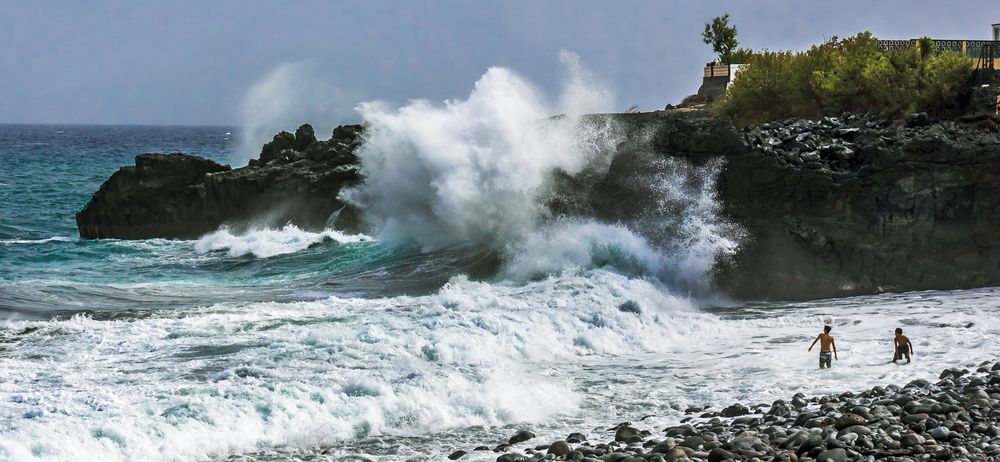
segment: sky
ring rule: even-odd
[[[545,91],[556,93],[561,77],[559,50],[573,51],[594,75],[612,89],[622,110],[634,105],[643,110],[655,110],[697,91],[703,64],[713,59],[712,49],[699,38],[706,21],[729,12],[742,47],[799,50],[829,38],[868,30],[881,38],[990,38],[990,24],[1000,22],[1000,0],[968,0],[963,2],[878,0],[848,1],[777,0],[761,1],[589,1],[500,0],[296,1],[41,1],[1,1],[0,12],[0,123],[158,124],[171,125],[240,125],[281,112],[292,118],[326,118],[348,123],[359,118],[353,108],[359,101],[380,100],[396,103],[418,98],[434,101],[466,97],[477,79],[491,66],[510,67]]]

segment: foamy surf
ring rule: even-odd
[[[16,339],[0,361],[3,432],[0,447],[12,460],[166,460],[220,458],[233,454],[292,450],[311,455],[332,446],[343,452],[371,453],[384,438],[417,439],[416,452],[376,457],[398,461],[414,456],[441,457],[450,452],[454,430],[468,428],[484,441],[502,441],[515,425],[530,425],[540,436],[563,437],[568,432],[656,414],[646,425],[676,423],[686,407],[772,400],[796,392],[821,393],[934,376],[943,365],[961,365],[993,358],[998,353],[990,340],[1000,332],[996,291],[891,295],[795,305],[703,312],[688,300],[670,295],[655,283],[600,270],[570,272],[526,285],[492,284],[457,278],[432,296],[373,299],[329,299],[315,302],[220,304],[120,322],[97,321],[81,315],[65,321],[9,321],[2,334]],[[831,371],[815,371],[815,354],[804,351],[814,334],[826,323],[833,323],[841,355]],[[916,361],[905,368],[884,364],[891,349],[891,328],[903,324],[916,345]]]
[[[330,241],[338,243],[349,243],[369,241],[370,237],[363,235],[352,235],[329,229],[319,232],[310,232],[302,230],[294,225],[289,224],[281,229],[262,229],[252,230],[242,234],[233,234],[227,227],[204,236],[194,242],[193,247],[197,253],[221,252],[225,251],[231,258],[250,254],[258,258],[265,258],[297,252],[326,241]]]

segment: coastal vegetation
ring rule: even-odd
[[[868,31],[843,39],[835,38],[802,52],[762,50],[751,53],[724,95],[711,108],[714,114],[732,117],[735,123],[743,125],[790,117],[812,118],[849,112],[873,112],[890,117],[912,112],[942,114],[958,109],[961,92],[967,88],[973,70],[970,59],[958,52],[934,50],[933,40],[926,38],[919,40],[920,46],[910,49],[882,51],[876,38]]]

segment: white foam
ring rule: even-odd
[[[623,225],[607,225],[588,220],[566,220],[545,227],[529,235],[523,241],[509,245],[510,257],[503,270],[502,277],[515,281],[525,281],[555,274],[574,269],[586,269],[594,266],[610,268],[623,274],[637,276],[656,276],[664,266],[665,260],[659,249]]]
[[[49,238],[37,239],[0,239],[0,244],[4,244],[8,245],[13,244],[42,244],[52,242],[70,242],[79,240],[79,237],[63,236],[54,236]]]
[[[371,239],[366,235],[351,235],[330,229],[315,233],[302,230],[294,225],[287,225],[281,229],[262,229],[252,230],[242,234],[234,235],[227,227],[204,236],[193,243],[196,252],[203,253],[225,251],[233,257],[251,254],[259,258],[264,258],[297,252],[327,240],[342,243],[360,242]]]
[[[16,422],[16,431],[0,435],[0,448],[14,455],[40,454],[57,461],[74,455],[95,460],[169,460],[217,457],[266,445],[308,446],[368,435],[416,435],[447,428],[543,420],[576,410],[580,398],[570,382],[548,378],[524,364],[549,358],[572,358],[586,351],[613,351],[632,341],[628,329],[640,324],[606,304],[613,290],[627,290],[673,304],[649,284],[606,273],[609,284],[589,288],[569,307],[570,296],[588,285],[586,276],[567,276],[561,284],[552,280],[529,287],[503,287],[457,278],[437,295],[376,300],[336,299],[309,303],[222,305],[121,322],[100,322],[80,315],[64,322],[7,322],[11,330],[39,327],[22,350],[0,357],[0,398],[17,403],[0,411],[3,422]],[[586,349],[560,336],[590,325],[593,310],[628,322],[620,327],[609,321]],[[551,308],[539,311],[536,304],[545,302]]]
[[[609,93],[583,72],[574,54],[562,54],[570,73],[569,82],[559,103],[551,103],[528,81],[507,68],[492,67],[482,76],[467,99],[446,101],[441,107],[420,99],[396,110],[378,102],[362,103],[358,108],[369,128],[359,154],[366,180],[360,197],[369,213],[380,219],[379,239],[413,239],[430,249],[457,243],[480,243],[499,247],[523,237],[537,228],[541,210],[535,199],[538,190],[553,169],[576,173],[595,155],[610,155],[616,133],[608,127],[582,124],[578,116],[584,112],[607,112],[614,107]],[[549,119],[559,113],[567,117]]]

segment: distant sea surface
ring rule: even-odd
[[[797,393],[828,393],[936,377],[943,368],[995,361],[1000,348],[1000,295],[996,289],[896,294],[796,303],[739,303],[719,297],[693,297],[657,279],[613,263],[573,267],[541,277],[476,279],[465,276],[488,262],[490,253],[466,247],[424,248],[332,231],[310,232],[291,226],[235,234],[223,229],[193,241],[147,240],[79,240],[73,216],[109,176],[143,152],[188,152],[233,165],[246,158],[229,127],[0,125],[0,460],[336,460],[356,456],[375,460],[440,459],[458,448],[472,453],[462,460],[495,460],[496,453],[470,451],[478,445],[494,446],[526,427],[546,441],[559,439],[576,430],[605,441],[612,425],[626,420],[654,429],[680,421],[688,407],[767,403]],[[817,370],[817,353],[805,350],[825,323],[833,323],[840,357],[831,370]],[[898,325],[913,339],[916,354],[912,365],[892,366],[892,330]],[[564,244],[597,228],[582,226],[555,243]]]

